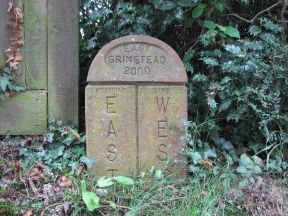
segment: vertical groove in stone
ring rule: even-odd
[[[136,110],[135,114],[136,114],[135,118],[136,124],[136,152],[137,150],[136,154],[136,158],[137,174],[140,174],[139,159],[140,161],[139,153],[140,155],[139,148],[139,122],[138,117],[139,119],[138,114],[138,85],[135,85],[135,106]]]

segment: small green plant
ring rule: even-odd
[[[100,198],[96,193],[87,191],[87,185],[85,180],[82,180],[81,183],[82,198],[87,207],[88,211],[93,211],[98,208],[100,207]],[[112,185],[116,183],[126,186],[130,186],[134,184],[134,180],[130,178],[123,176],[119,176],[115,177],[106,178],[108,177],[102,177],[97,181],[97,185],[95,185],[99,188],[104,188]],[[116,206],[116,204],[110,201],[108,203],[112,206]]]
[[[263,161],[257,156],[252,156],[251,158],[246,154],[242,154],[240,158],[239,167],[237,168],[237,172],[241,175],[242,179],[239,183],[239,187],[241,188],[245,188],[251,184],[255,184],[258,175],[262,173],[262,169],[264,165]]]
[[[8,97],[14,92],[20,92],[25,90],[24,84],[20,82],[16,82],[14,78],[13,77],[13,73],[12,69],[8,66],[3,67],[5,68],[0,68],[0,102],[4,100]]]
[[[188,144],[188,148],[185,154],[189,158],[189,163],[187,168],[189,172],[195,175],[204,177],[209,173],[216,173],[219,167],[214,165],[216,164],[211,159],[215,160],[218,156],[216,149],[210,146],[205,137],[206,133],[209,133],[209,130],[215,126],[214,120],[212,118],[207,120],[201,124],[197,125],[196,122],[189,121],[185,122],[186,132],[186,136],[185,138]]]
[[[16,215],[17,209],[10,201],[4,200],[0,200],[0,215],[3,216],[11,216]]]
[[[63,125],[61,120],[57,120],[53,117],[49,117],[49,124],[48,133],[44,137],[44,141],[36,141],[32,142],[30,146],[27,146],[20,148],[20,156],[23,156],[22,164],[29,169],[31,169],[35,166],[35,162],[42,163],[46,166],[44,170],[48,172],[61,171],[63,172],[69,170],[73,173],[75,172],[81,163],[85,164],[90,169],[95,161],[95,159],[86,157],[85,148],[85,138],[84,134],[79,134],[76,128],[71,125],[67,126]]]

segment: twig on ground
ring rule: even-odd
[[[31,188],[34,194],[37,195],[38,193],[38,191],[34,184],[32,179],[30,178],[28,178],[29,185]]]
[[[30,198],[30,195],[28,189],[27,182],[22,178],[21,173],[20,171],[19,177],[20,181],[24,184],[25,188],[28,198]]]

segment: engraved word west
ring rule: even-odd
[[[85,110],[86,118],[87,152],[88,156],[95,157],[96,163],[92,171],[100,175],[136,174],[152,167],[165,169],[170,168],[175,170],[178,176],[185,174],[186,160],[181,154],[185,148],[185,142],[181,142],[180,138],[184,133],[184,127],[183,120],[187,119],[187,95],[186,90],[187,76],[182,62],[173,49],[163,42],[151,37],[133,35],[114,40],[100,50],[90,68],[88,76],[88,85],[85,90],[86,98]]]

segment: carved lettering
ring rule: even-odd
[[[147,44],[125,44],[124,47],[124,51],[127,52],[135,52],[140,51],[138,52],[143,52],[145,51],[146,53],[151,46]]]
[[[166,57],[164,56],[152,56],[138,55],[132,56],[134,55],[128,55],[118,56],[120,55],[115,56],[111,55],[112,56],[108,56],[108,63],[115,64],[128,64],[126,63],[135,64],[153,64],[164,65],[166,62]]]
[[[125,52],[130,52],[129,47],[129,45],[127,44],[125,44],[124,47]]]
[[[140,44],[138,50],[141,52],[145,51],[144,50],[144,45],[142,44]],[[147,46],[147,45],[146,44],[146,46]]]
[[[160,56],[160,62],[161,64],[165,64],[166,63],[166,59],[165,56]]]
[[[114,174],[114,173],[119,171],[116,169],[107,169],[108,172],[110,172],[112,177],[116,176]]]
[[[159,102],[159,97],[156,97],[156,99],[158,107],[159,114],[164,114],[164,115],[166,114],[169,103],[170,97],[168,97],[167,96],[166,101],[165,103],[165,98],[163,97],[161,97],[161,102]]]
[[[112,108],[115,108],[115,104],[116,96],[107,96],[106,98],[107,104],[106,102],[107,113],[116,113],[116,111]]]
[[[161,162],[162,161],[166,160],[168,155],[167,151],[168,147],[164,144],[160,144],[162,145],[159,145],[158,151],[159,149],[160,154],[158,154],[158,158]]]
[[[115,145],[114,144],[110,144],[108,147],[107,152],[108,150],[107,158],[110,162],[111,160],[111,162],[116,160],[117,158],[117,149]]]
[[[116,134],[114,126],[112,121],[111,119],[109,125],[108,129],[107,138],[111,135],[112,136],[113,134],[116,138]]]
[[[158,137],[167,137],[168,123],[166,120],[158,120]]]
[[[121,56],[116,56],[116,63],[121,63]]]
[[[170,93],[170,89],[168,88],[155,88],[155,92],[154,90],[155,94],[169,94]]]
[[[109,56],[108,59],[109,59],[109,63],[113,63],[114,61],[114,57],[113,56]]]
[[[137,51],[137,47],[136,44],[133,44],[132,47],[132,52],[135,51]]]
[[[156,56],[155,55],[154,62],[155,63],[159,63],[158,57]]]

